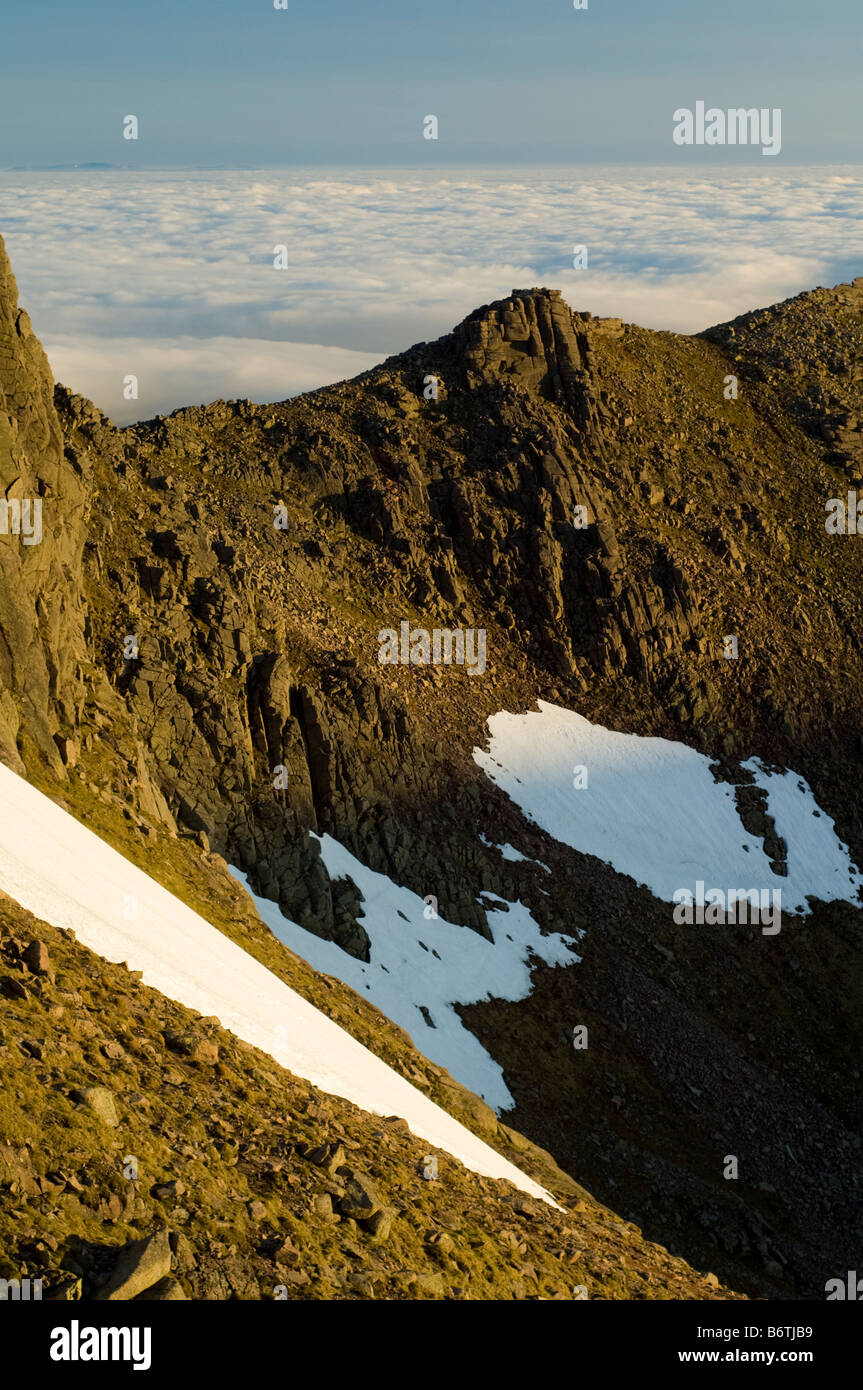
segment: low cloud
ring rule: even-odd
[[[560,288],[571,306],[677,332],[693,332],[809,288],[849,278],[863,270],[863,191],[854,169],[788,168],[783,172],[734,167],[633,169],[592,167],[530,171],[249,172],[4,174],[0,178],[6,212],[0,222],[26,304],[58,376],[119,420],[141,418],[185,404],[236,395],[276,400],[356,373],[417,341],[442,335],[477,306],[532,284]],[[123,402],[121,378],[132,371],[143,381],[139,402]],[[573,247],[588,246],[588,269],[573,270]],[[288,269],[273,269],[274,246],[288,246]]]
[[[378,356],[312,344],[217,336],[207,340],[184,338],[157,342],[146,338],[107,339],[92,335],[76,338],[48,334],[43,341],[55,378],[92,399],[118,425],[169,413],[179,406],[205,404],[217,399],[248,399],[260,403],[275,401],[358,375],[377,364]],[[138,399],[124,399],[124,379],[131,374],[137,378]]]

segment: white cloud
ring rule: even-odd
[[[47,334],[43,340],[56,379],[90,397],[117,425],[168,413],[181,405],[198,405],[218,399],[247,398],[260,403],[285,399],[289,396],[354,376],[376,365],[379,356],[313,344],[218,336],[208,339],[183,338],[163,341],[140,338],[105,339],[93,334],[75,338]],[[138,380],[138,400],[124,400],[124,378],[133,374]]]
[[[0,175],[8,210],[0,224],[36,329],[55,350],[57,374],[108,410],[106,364],[137,341],[161,410],[218,396],[283,397],[358,370],[417,341],[439,337],[474,308],[522,286],[557,286],[574,307],[688,333],[815,286],[851,277],[863,268],[863,193],[856,170],[718,167],[708,172],[686,168],[587,167],[530,171],[371,171],[131,172]],[[572,270],[573,245],[588,245],[589,268]],[[273,247],[288,245],[289,269],[273,269]],[[151,350],[174,355],[173,366],[159,374]],[[324,348],[363,354],[361,363],[327,355]],[[245,340],[232,354],[226,339]]]

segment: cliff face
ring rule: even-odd
[[[857,396],[863,363],[863,293],[859,284],[818,291],[690,339],[572,312],[555,291],[530,289],[478,310],[439,342],[418,344],[356,380],[273,406],[218,402],[119,431],[87,402],[57,387],[55,416],[43,356],[4,309],[4,363],[30,363],[32,389],[7,408],[21,486],[38,487],[35,458],[20,447],[22,429],[43,440],[40,466],[64,502],[32,559],[16,537],[0,537],[4,564],[18,566],[0,604],[5,759],[57,763],[55,735],[68,736],[82,788],[123,812],[142,836],[186,834],[238,864],[296,920],[362,958],[369,951],[353,884],[329,879],[310,831],[331,833],[369,866],[438,901],[442,916],[487,935],[484,891],[523,900],[546,930],[587,930],[579,967],[535,972],[535,993],[519,1004],[476,1004],[464,1016],[505,1069],[519,1126],[651,1235],[749,1291],[809,1296],[839,1269],[853,1267],[851,1237],[863,1210],[858,1170],[863,1117],[853,1057],[862,1040],[863,973],[857,908],[833,904],[756,955],[742,935],[706,933],[681,954],[655,899],[619,873],[549,841],[483,778],[470,756],[497,710],[528,710],[541,695],[614,728],[682,740],[715,758],[718,776],[742,785],[740,762],[754,755],[801,772],[861,863],[861,563],[853,537],[827,534],[824,507],[856,478]],[[487,668],[381,665],[379,632],[410,626],[487,630]],[[553,892],[536,866],[503,862],[479,835],[531,847],[554,871]],[[590,1021],[604,1042],[576,1072],[571,1066],[571,1019]],[[748,1152],[747,1185],[724,1182],[717,1152]],[[746,812],[779,863],[783,849],[754,805]],[[739,659],[723,658],[726,635],[738,636]]]
[[[0,499],[7,501],[5,515],[0,516],[0,757],[21,772],[28,742],[59,775],[62,767],[60,749],[77,722],[84,696],[79,665],[85,655],[82,557],[87,490],[84,465],[64,455],[63,437],[53,402],[53,380],[45,355],[33,333],[26,311],[18,307],[17,287],[4,249],[0,241]]]

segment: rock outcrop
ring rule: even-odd
[[[28,313],[18,306],[17,287],[3,246],[0,240],[0,594],[0,756],[18,771],[23,770],[21,743],[31,742],[38,754],[58,775],[73,753],[76,729],[84,698],[81,664],[86,658],[82,562],[88,489],[85,461],[66,451],[53,400],[54,385],[48,362],[32,328]]]

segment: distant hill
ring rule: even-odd
[[[17,165],[11,167],[11,172],[37,171],[44,172],[78,170],[100,170],[124,168],[129,166],[100,161],[89,161],[89,162],[48,165]]]

